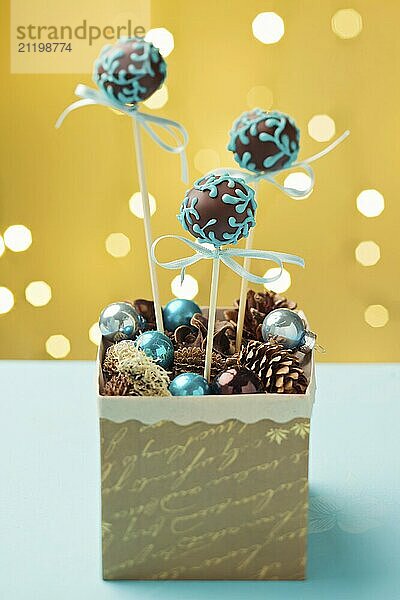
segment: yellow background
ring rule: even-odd
[[[235,165],[226,148],[227,134],[233,120],[248,107],[246,98],[253,86],[267,86],[273,93],[275,107],[293,116],[301,130],[301,157],[309,156],[325,147],[308,136],[307,123],[314,114],[328,114],[335,120],[337,133],[351,128],[351,137],[334,152],[315,164],[316,189],[308,200],[295,202],[264,183],[260,190],[255,247],[295,253],[306,258],[306,270],[291,267],[292,285],[286,294],[298,301],[328,352],[318,358],[325,361],[397,361],[399,357],[399,228],[400,206],[396,184],[398,176],[399,138],[398,27],[400,7],[396,1],[356,0],[349,5],[362,15],[364,29],[356,39],[342,40],[332,32],[331,17],[343,5],[336,1],[219,1],[157,0],[152,2],[152,27],[166,26],[174,35],[175,49],[167,59],[169,102],[155,113],[184,123],[190,135],[188,154],[191,182],[202,174],[194,167],[194,157],[200,149],[214,149],[220,157],[220,165]],[[102,107],[89,107],[70,116],[59,132],[53,127],[58,115],[72,99],[77,82],[91,84],[90,75],[9,75],[9,16],[2,0],[1,37],[1,194],[0,233],[12,224],[23,223],[31,229],[34,241],[28,251],[17,254],[7,250],[0,259],[0,285],[10,288],[15,296],[15,308],[0,317],[0,358],[46,358],[45,341],[51,334],[64,334],[71,341],[70,359],[93,359],[96,350],[87,333],[103,305],[117,299],[150,297],[142,222],[129,212],[128,199],[138,188],[130,121]],[[182,232],[175,216],[186,187],[179,179],[179,161],[146,138],[144,142],[150,193],[157,199],[157,210],[152,219],[154,235]],[[285,20],[285,36],[275,45],[264,45],[253,37],[251,27],[254,16],[263,11],[276,11]],[[365,188],[375,188],[385,196],[385,210],[379,217],[367,219],[356,210],[356,196]],[[52,286],[53,298],[48,305],[38,309],[25,302],[25,287],[32,280],[44,280]],[[361,240],[374,240],[381,247],[381,259],[375,267],[363,267],[355,261],[354,249]],[[131,239],[132,251],[124,258],[115,259],[105,252],[105,238],[112,232],[123,232]],[[230,304],[239,292],[239,279],[223,267],[221,274],[219,305]],[[369,304],[383,304],[391,316],[387,326],[375,329],[366,324],[363,313]],[[198,303],[207,304],[211,265],[204,261],[188,271],[199,281]],[[158,269],[163,303],[171,299],[170,282],[177,273]],[[253,264],[254,271],[262,275],[265,267]]]

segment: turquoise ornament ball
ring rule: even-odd
[[[163,317],[165,329],[172,332],[178,327],[182,325],[190,325],[191,318],[197,313],[201,313],[200,307],[194,302],[190,300],[176,298],[167,303],[163,310]]]
[[[143,351],[158,364],[165,369],[168,370],[172,368],[174,357],[174,350],[173,345],[169,338],[164,334],[158,331],[146,331],[140,335],[136,340],[137,347]]]
[[[315,347],[316,335],[307,329],[302,319],[298,313],[286,308],[281,308],[274,310],[267,314],[263,322],[261,331],[264,341],[275,340],[287,349],[298,350],[304,353],[310,352]]]
[[[210,386],[205,378],[198,374],[189,372],[190,373],[183,373],[174,378],[169,387],[169,390],[173,396],[202,396],[210,394],[211,390]]]

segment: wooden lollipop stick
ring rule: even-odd
[[[237,323],[236,340],[236,351],[239,352],[241,347],[245,314],[247,301],[247,297],[248,281],[242,277],[241,282],[241,286],[239,304]],[[255,227],[251,228],[248,236],[246,239],[246,250],[251,249],[253,245],[254,231]],[[244,269],[248,270],[249,272],[251,264],[251,260],[249,257],[245,257],[243,264]]]
[[[239,303],[238,317],[237,321],[236,342],[236,351],[239,352],[241,347],[245,314],[247,301],[247,296],[248,282],[245,278],[241,278],[241,287]],[[250,250],[253,246],[254,234],[254,227],[252,227],[246,240],[246,244],[245,246],[246,250]],[[245,257],[243,264],[243,267],[249,272],[251,264],[251,260],[249,257]],[[258,181],[255,184],[255,191],[257,194],[258,188]]]
[[[151,260],[151,248],[153,240],[152,237],[150,217],[150,206],[146,179],[144,165],[140,125],[135,119],[132,119],[134,138],[136,153],[137,166],[144,218],[144,226],[148,260],[155,313],[157,330],[164,333],[161,304],[155,263]]]
[[[214,331],[216,316],[218,286],[220,258],[213,258],[213,263],[212,276],[209,306],[208,323],[207,338],[205,362],[204,377],[210,383],[211,366],[213,345]]]

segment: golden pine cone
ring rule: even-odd
[[[181,347],[174,351],[174,376],[187,372],[197,373],[203,375],[205,363],[205,358],[206,352],[203,348],[187,346],[189,347]],[[211,379],[213,379],[222,371],[236,363],[237,365],[237,354],[228,358],[216,352],[212,352],[211,371]]]

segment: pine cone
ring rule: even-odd
[[[177,349],[178,345],[175,338],[174,333],[170,332],[166,330],[165,329],[164,333],[170,340],[173,345],[174,349]]]
[[[174,377],[185,372],[194,372],[202,375],[204,371],[206,353],[204,349],[197,347],[179,347],[174,354]],[[236,363],[237,365],[237,356],[232,356],[227,358],[216,352],[212,352],[211,373],[211,378],[213,379],[222,371]]]
[[[266,315],[278,308],[284,308],[295,309],[298,304],[272,291],[256,292],[250,289],[247,293],[246,307],[243,331],[243,340],[262,340],[261,329],[262,324]],[[239,301],[236,301],[236,309],[225,311],[225,318],[236,326],[237,321]]]
[[[239,363],[244,366],[250,369],[263,381],[266,393],[304,394],[308,386],[308,382],[303,370],[300,365],[299,360],[292,350],[286,349],[274,342],[266,342],[250,341],[242,349],[239,358]]]
[[[120,373],[116,374],[118,375],[113,375],[110,380],[105,383],[104,388],[104,395],[109,396],[119,396],[136,395],[133,391],[132,395],[132,383],[130,379],[124,375]]]

